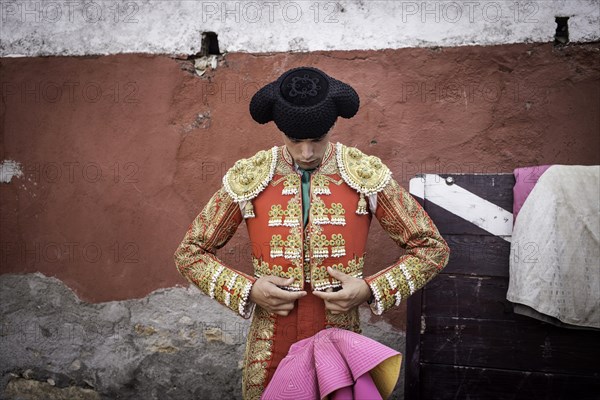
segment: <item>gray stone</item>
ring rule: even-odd
[[[24,275],[5,274],[0,276],[0,309],[2,316],[0,330],[0,395],[3,399],[241,399],[241,364],[249,322],[203,294],[196,287],[159,289],[144,298],[93,304],[83,302],[59,280],[36,273]],[[363,324],[364,334],[401,351],[404,347],[404,336],[382,319],[373,324]],[[370,311],[365,307],[361,312],[362,321],[368,321]],[[393,397],[402,399],[400,382]]]

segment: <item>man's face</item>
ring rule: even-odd
[[[282,133],[284,142],[288,151],[296,163],[303,169],[313,169],[319,166],[324,156],[328,146],[330,133],[316,139],[304,139],[302,140],[289,138],[284,134]]]

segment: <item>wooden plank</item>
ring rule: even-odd
[[[420,376],[420,327],[422,304],[423,288],[409,297],[407,301],[407,325],[405,349],[405,400],[419,400]]]
[[[505,299],[508,287],[508,278],[475,277],[440,274],[427,284],[424,290],[422,309],[422,313],[428,317],[446,317],[469,318],[502,320],[515,321],[515,316],[513,309],[513,304]]]
[[[451,176],[455,184],[480,197],[484,198],[488,201],[512,213],[513,203],[513,188],[516,180],[511,172],[506,174],[439,174],[444,179]]]
[[[424,206],[425,210],[434,222],[442,235],[480,235],[495,236],[474,224],[462,218],[426,199]]]
[[[480,234],[478,230],[471,229],[476,226],[482,231],[493,235],[510,236],[512,231],[512,187],[514,180],[512,174],[502,175],[480,175],[474,176],[425,174],[425,209],[436,222],[443,226],[442,233],[466,234]],[[448,183],[447,179],[453,179],[453,183]],[[451,214],[455,218],[450,218]]]
[[[438,400],[452,399],[487,400],[503,400],[507,399],[524,400],[563,400],[567,399],[588,400],[598,400],[600,392],[600,378],[563,374],[552,374],[535,372],[463,367],[431,364],[422,364],[421,369],[421,380],[422,384],[421,397],[425,399]]]
[[[421,362],[506,369],[526,370],[555,373],[563,373],[567,371],[573,374],[596,376],[600,373],[597,362],[600,358],[600,335],[597,331],[569,330],[520,315],[514,315],[514,321],[502,321],[445,317],[429,317],[425,315],[422,329],[420,354]]]
[[[509,277],[509,271],[510,243],[503,239],[495,236],[485,235],[443,235],[449,246],[451,251],[448,265],[444,268],[443,273],[476,275],[481,276],[486,276]]]
[[[419,374],[420,372],[420,326],[423,290],[420,289],[407,299],[407,322],[404,363],[405,367],[405,379],[404,394],[406,400],[420,400],[419,394],[420,382]],[[416,195],[415,199],[424,208],[424,200],[423,196],[425,180],[418,177],[410,180],[410,190],[411,194]]]

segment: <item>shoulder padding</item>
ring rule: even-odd
[[[252,157],[238,160],[227,172],[223,178],[223,185],[228,194],[237,202],[250,200],[257,196],[269,183],[273,178],[277,162],[278,148],[279,147],[275,146],[268,150],[261,150]]]
[[[389,182],[391,178],[391,171],[378,157],[367,155],[356,148],[346,146],[338,142],[336,145],[336,157],[341,176],[350,187],[365,195],[369,195],[374,194],[382,190]]]

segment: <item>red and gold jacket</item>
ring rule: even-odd
[[[340,282],[328,275],[326,268],[330,266],[352,276],[365,279],[375,297],[369,308],[374,314],[381,315],[423,286],[446,265],[449,257],[449,248],[430,218],[416,200],[392,178],[390,170],[376,156],[368,156],[355,148],[329,143],[321,165],[311,175],[309,216],[307,225],[303,229],[301,179],[285,146],[264,150],[249,158],[237,161],[223,178],[223,184],[192,223],[174,255],[176,265],[180,273],[203,292],[245,318],[255,310],[247,341],[243,378],[244,398],[258,398],[278,364],[294,341],[311,336],[324,327],[333,326],[360,332],[357,306],[346,313],[334,314],[324,310],[323,301],[314,295],[301,298],[296,308],[286,318],[270,313],[249,301],[250,289],[257,278],[266,274],[295,279],[287,290],[320,290],[341,286]],[[370,222],[374,215],[385,231],[405,252],[395,263],[370,276],[363,277],[365,249]],[[252,246],[253,277],[222,263],[214,253],[227,243],[243,220],[245,220]],[[282,327],[293,325],[294,335],[286,334]]]

